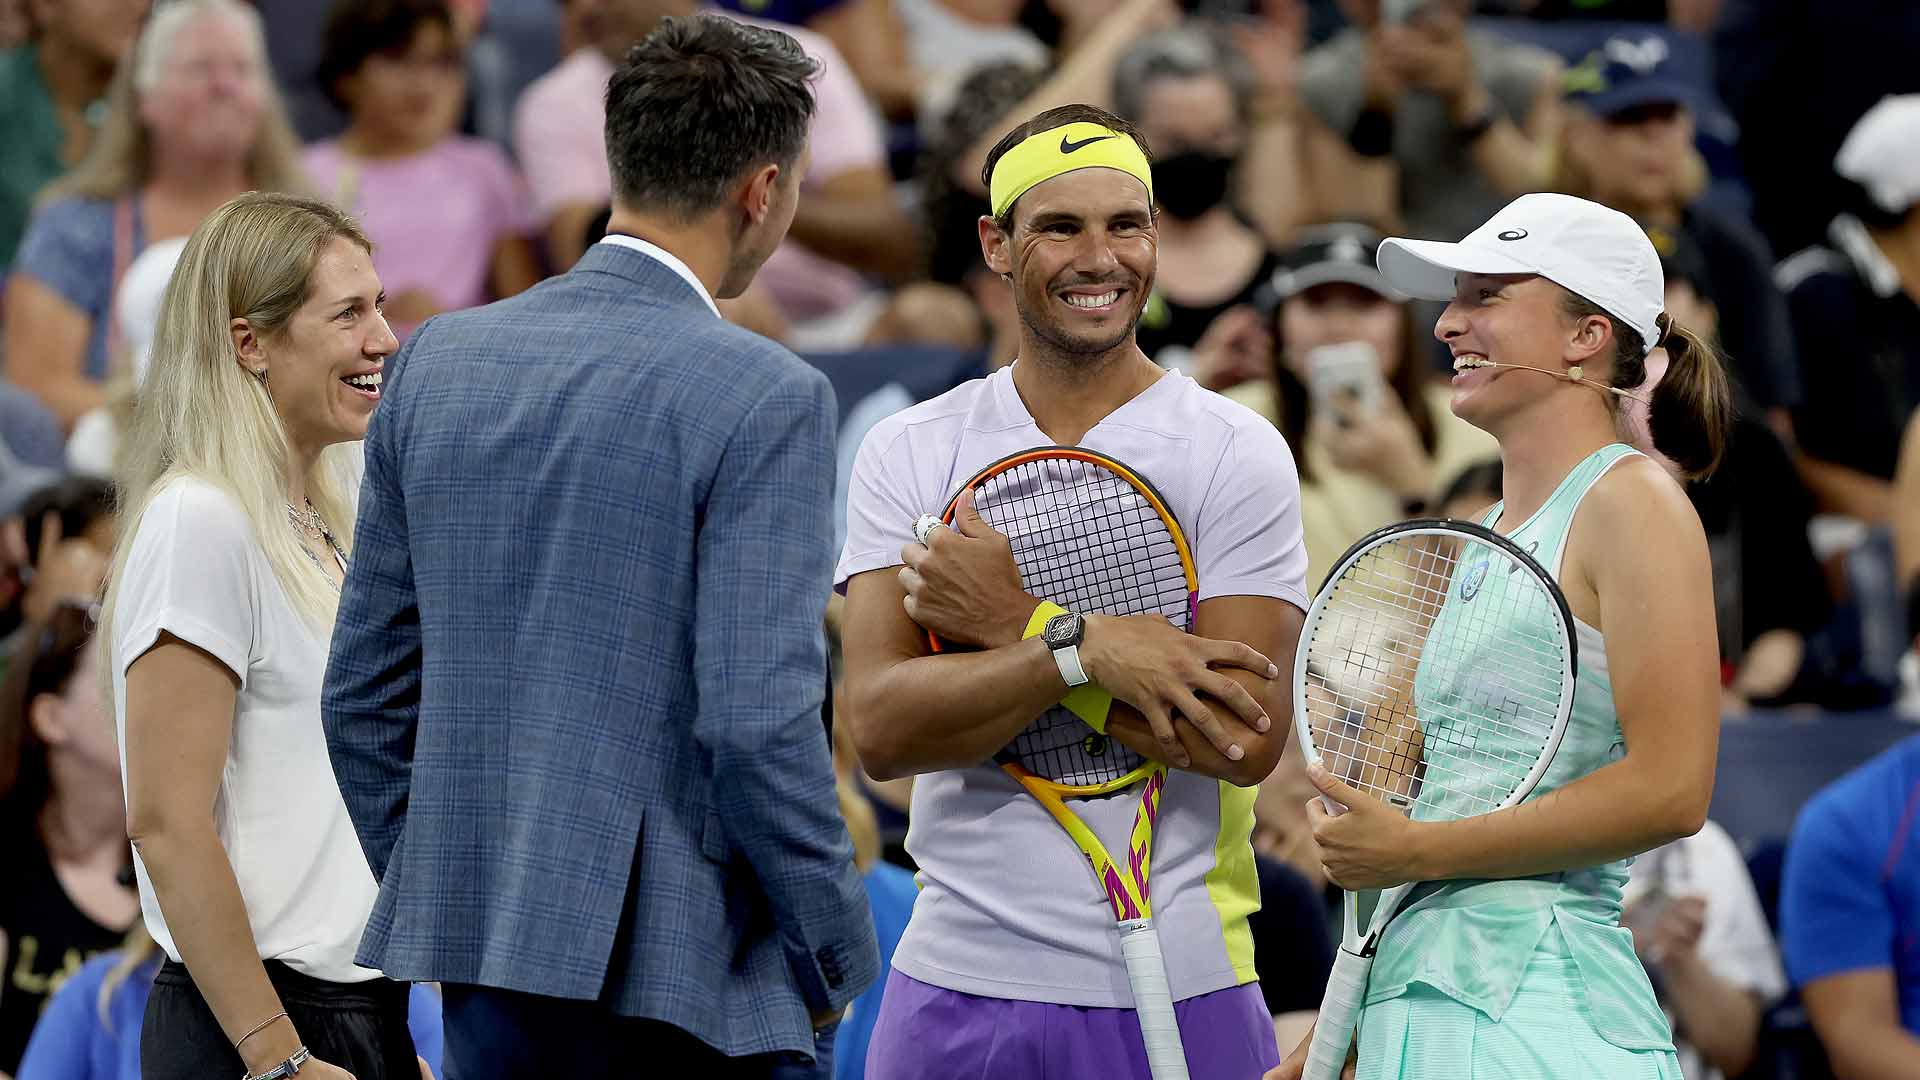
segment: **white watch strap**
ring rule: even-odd
[[[1068,687],[1078,687],[1090,681],[1079,659],[1077,645],[1052,649],[1052,654],[1062,677]]]

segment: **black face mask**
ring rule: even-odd
[[[1238,159],[1232,156],[1196,150],[1184,152],[1153,162],[1154,194],[1161,208],[1172,217],[1184,220],[1196,219],[1223,202],[1226,198],[1230,175]]]

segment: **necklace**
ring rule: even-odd
[[[286,507],[291,525],[304,535],[323,540],[332,550],[344,574],[348,559],[346,554],[322,518],[309,501],[302,509],[288,502]],[[303,542],[300,548],[311,563],[325,574],[329,583],[337,592],[339,587],[309,546]]]

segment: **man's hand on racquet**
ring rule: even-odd
[[[1158,615],[1089,616],[1080,659],[1090,679],[1118,700],[1132,706],[1145,718],[1160,746],[1158,758],[1184,768],[1192,763],[1174,727],[1174,715],[1185,717],[1226,759],[1237,761],[1245,756],[1234,729],[1240,725],[1265,733],[1272,724],[1264,709],[1243,686],[1213,666],[1239,667],[1267,679],[1278,678],[1278,670],[1267,657],[1241,642],[1204,638],[1185,633]],[[1217,711],[1223,706],[1239,724],[1225,723]],[[1201,693],[1214,700],[1214,707],[1200,701]]]
[[[1308,766],[1307,777],[1322,794],[1347,808],[1341,813],[1331,812],[1320,797],[1307,801],[1308,821],[1328,880],[1347,890],[1382,889],[1424,879],[1414,865],[1418,849],[1417,833],[1421,825],[1381,800],[1340,781],[1319,764]]]
[[[903,547],[899,579],[906,592],[905,611],[916,623],[946,642],[990,648],[1019,642],[1039,599],[1023,591],[1008,539],[983,520],[975,508],[971,488],[963,493],[955,508],[953,527],[937,526],[926,533],[925,543],[915,542]]]

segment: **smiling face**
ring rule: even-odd
[[[1454,414],[1496,435],[1509,417],[1562,390],[1582,388],[1563,379],[1553,379],[1531,371],[1479,366],[1481,361],[1546,369],[1550,372],[1564,372],[1572,363],[1585,365],[1585,378],[1605,383],[1610,373],[1611,323],[1603,317],[1569,318],[1563,307],[1565,291],[1545,278],[1529,275],[1458,275],[1455,296],[1436,324],[1435,335],[1448,346],[1454,358],[1451,407]]]
[[[1011,231],[1004,232],[986,218],[980,224],[983,249],[989,269],[1010,278],[1025,337],[1060,357],[1096,359],[1129,342],[1154,280],[1157,249],[1153,216],[1145,185],[1129,174],[1110,168],[1083,168],[1054,177],[1024,192],[1012,208]]]
[[[323,248],[311,275],[306,299],[280,334],[261,341],[242,318],[232,320],[239,361],[250,374],[264,370],[274,406],[295,448],[307,452],[364,437],[370,417],[379,400],[383,360],[399,346],[379,309],[385,298],[367,250],[337,235]]]

